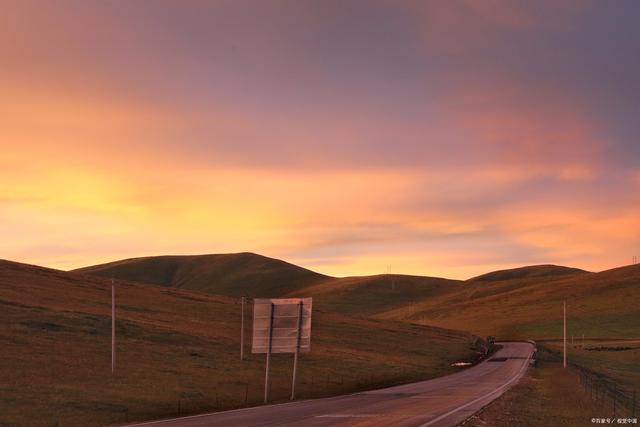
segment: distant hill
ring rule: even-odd
[[[159,256],[129,259],[73,270],[81,273],[185,289],[203,291],[215,294],[234,296],[266,297],[281,296],[302,287],[314,284],[327,279],[329,277],[280,260],[250,253],[198,255],[190,256]]]
[[[638,338],[640,334],[640,308],[636,301],[640,301],[640,265],[631,265],[597,273],[547,275],[491,281],[470,280],[434,298],[422,299],[410,305],[396,308],[377,314],[378,318],[402,320],[465,330],[482,335],[497,335],[502,338],[531,339],[560,338],[562,333],[562,305],[565,299],[567,303],[569,335],[594,337]]]
[[[349,314],[368,315],[388,310],[449,291],[450,286],[463,284],[461,281],[430,277],[403,275],[380,275],[338,278],[323,275],[283,261],[251,253],[187,256],[160,256],[128,259],[74,270],[81,273],[177,288],[202,291],[214,294],[231,296],[272,297],[314,297],[316,306],[329,311]]]
[[[219,295],[261,297],[313,297],[315,306],[322,310],[360,316],[387,316],[404,318],[416,308],[440,301],[449,306],[492,296],[498,297],[507,295],[514,290],[523,289],[558,279],[588,275],[584,270],[554,265],[539,265],[492,272],[464,281],[422,276],[391,274],[337,278],[323,275],[283,261],[251,253],[186,256],[159,256],[128,259],[74,270],[81,273],[176,288],[201,291]]]
[[[332,311],[347,313],[351,315],[371,315],[396,308],[414,304],[415,302],[438,297],[452,291],[458,287],[464,285],[462,281],[431,277],[394,274],[381,274],[381,275],[332,278],[309,287],[293,292],[289,296],[312,296],[318,307]]]
[[[588,273],[584,270],[564,266],[550,265],[536,265],[530,266],[496,271],[488,273],[469,279],[469,281],[473,281],[486,282],[508,280],[530,278],[540,278],[554,276],[563,276],[568,275],[583,274]]]
[[[237,254],[192,256],[167,256],[131,259],[77,270],[84,273],[230,296],[273,297],[288,297],[309,296],[314,298],[314,306],[321,312],[415,323],[465,331],[480,335],[496,335],[502,338],[558,338],[562,301],[567,300],[571,332],[579,335],[628,338],[638,336],[640,329],[640,308],[633,302],[640,301],[640,266],[630,266],[597,273],[590,273],[580,269],[551,265],[530,266],[488,273],[466,281],[407,275],[383,275],[337,278],[322,275],[282,261],[248,253]]]

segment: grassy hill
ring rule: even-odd
[[[532,266],[493,272],[471,279],[466,282],[441,278],[393,274],[338,278],[322,275],[286,262],[250,253],[192,256],[161,256],[129,259],[80,269],[77,272],[184,289],[196,290],[228,296],[275,297],[313,296],[316,306],[329,311],[358,316],[370,316],[397,311],[403,313],[441,299],[457,298],[461,295],[467,300],[470,288],[472,300],[484,296],[501,294],[528,283],[537,284],[561,278],[589,274],[585,271],[573,268],[551,265]]]
[[[531,338],[536,339],[557,338],[561,336],[562,303],[567,300],[569,334],[584,335],[588,337],[633,338],[640,336],[640,308],[636,302],[640,300],[640,265],[633,265],[596,273],[584,273],[555,276],[529,277],[508,280],[488,281],[471,280],[435,298],[425,299],[412,305],[397,308],[378,314],[377,318],[402,320],[462,329],[479,334],[490,334],[505,338]]]
[[[484,274],[471,279],[470,281],[490,282],[497,281],[530,278],[543,278],[570,275],[584,274],[588,272],[580,269],[554,265],[536,265],[497,271]]]
[[[292,292],[288,296],[312,296],[317,305],[331,311],[360,316],[370,316],[396,308],[405,307],[420,301],[431,299],[444,295],[449,292],[464,284],[464,282],[440,278],[393,274],[339,278],[332,278],[311,286]]]
[[[539,265],[492,272],[470,279],[466,282],[439,278],[393,274],[339,278],[325,276],[286,262],[250,253],[192,256],[163,256],[131,259],[75,270],[83,273],[230,296],[275,297],[312,296],[317,307],[327,311],[355,316],[372,317],[438,325],[478,333],[520,338],[557,338],[556,322],[558,318],[557,303],[567,298],[573,305],[570,314],[584,332],[609,337],[626,336],[635,322],[621,321],[628,312],[635,313],[616,284],[621,280],[629,286],[636,279],[633,266],[619,274],[614,272],[590,273],[579,269],[553,265]],[[624,305],[620,308],[600,307],[604,302]],[[629,295],[636,296],[633,286]]]
[[[155,257],[127,260],[78,270],[87,273],[222,294],[278,297],[313,296],[316,307],[326,311],[354,316],[405,321],[469,331],[481,335],[495,335],[506,338],[558,338],[562,301],[568,300],[570,326],[577,333],[593,337],[625,338],[636,337],[640,330],[640,311],[631,301],[640,300],[640,266],[630,266],[598,273],[590,273],[579,269],[553,265],[539,265],[492,272],[464,281],[397,274],[339,278],[324,276],[285,262],[252,254],[232,254],[189,257]]]
[[[326,310],[353,315],[366,316],[406,305],[420,299],[429,298],[449,291],[451,286],[460,285],[461,281],[419,276],[399,275],[384,275],[338,278],[322,275],[287,262],[250,253],[191,256],[161,256],[129,259],[75,270],[75,272],[176,288],[201,291],[219,295],[261,297],[281,297],[312,296],[317,306]]]
[[[232,254],[199,255],[193,256],[160,256],[128,259],[79,269],[76,272],[170,287],[202,291],[220,295],[262,297],[283,295],[300,287],[316,283],[328,277],[304,268],[279,260],[251,253]]]
[[[264,355],[248,355],[245,361],[239,361],[240,307],[236,298],[116,280],[117,318],[117,368],[114,376],[110,370],[110,324],[111,280],[102,277],[53,270],[5,261],[0,261],[0,375],[2,382],[0,386],[0,425],[101,425],[175,416],[259,404],[263,396]],[[450,362],[473,356],[469,348],[470,334],[394,321],[347,317],[318,308],[314,310],[312,351],[301,355],[299,367],[299,398],[306,398],[337,394],[437,376],[451,371]],[[290,390],[292,355],[274,355],[272,361],[272,395],[275,401],[286,400]],[[247,353],[250,332],[247,327]]]

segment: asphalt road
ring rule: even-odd
[[[192,426],[365,426],[418,426],[429,427],[455,426],[498,397],[518,381],[527,369],[533,346],[528,343],[501,343],[505,345],[493,358],[507,358],[502,361],[485,361],[475,366],[450,375],[426,381],[383,389],[341,396],[256,407],[138,424],[134,426],[159,427]]]

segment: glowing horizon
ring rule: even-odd
[[[129,257],[178,254],[253,252],[277,258],[332,276],[404,273],[464,279],[498,269],[536,264],[558,264],[598,271],[630,263],[640,250],[640,152],[638,31],[634,19],[640,9],[638,2],[544,1],[535,4],[523,1],[359,2],[168,2],[65,2],[65,7],[39,2],[0,0],[0,227],[0,258],[66,270]]]

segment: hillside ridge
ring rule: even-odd
[[[556,276],[562,276],[578,274],[586,274],[590,272],[577,268],[548,264],[541,264],[539,265],[533,265],[500,270],[490,272],[468,279],[468,281],[485,282],[530,278],[536,277],[536,278]]]

